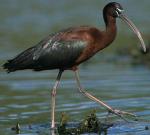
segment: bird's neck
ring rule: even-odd
[[[108,45],[113,42],[115,38],[117,33],[116,20],[116,19],[108,15],[109,16],[105,16],[104,19],[106,27],[106,30],[104,31],[105,37],[105,41],[106,45]]]

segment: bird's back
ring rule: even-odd
[[[69,28],[64,30],[50,35],[36,45],[26,50],[18,55],[13,59],[4,64],[3,67],[9,71],[7,72],[12,72],[17,70],[32,69],[36,71],[42,70],[55,69],[66,69],[71,67],[75,65],[76,64],[80,64],[80,62],[76,63],[78,59],[82,54],[89,44],[90,38],[89,39],[90,35],[89,32],[91,28],[86,26],[82,27]],[[83,61],[85,60],[80,60]]]

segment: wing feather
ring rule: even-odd
[[[80,57],[81,54],[87,45],[88,43],[80,38],[81,37],[77,35],[79,34],[75,34],[78,28],[76,28],[70,27],[72,28],[65,29],[61,31],[50,35],[36,45],[24,51],[18,55],[13,59],[7,61],[3,66],[8,72],[12,72],[17,70],[32,69],[37,71],[41,70],[56,69],[64,68],[68,68],[74,65],[77,58]],[[78,37],[71,39],[73,38],[68,38],[69,36],[67,35],[68,33],[72,35],[74,35],[74,34]],[[67,38],[62,38],[65,33]]]
[[[46,44],[40,47],[34,52],[34,56],[33,58],[41,67],[42,68],[47,67],[48,69],[63,68],[71,67],[75,62],[78,57],[79,57],[86,46],[88,44],[84,41],[76,40],[73,41],[57,40],[54,42],[53,40],[49,40]]]

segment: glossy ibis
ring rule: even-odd
[[[143,48],[144,52],[146,52],[146,48],[143,40],[139,31],[136,27],[123,13],[124,10],[120,4],[115,2],[111,2],[104,7],[103,11],[103,15],[104,21],[106,25],[106,30],[102,31],[94,27],[87,26],[73,27],[66,29],[50,35],[36,45],[24,51],[18,55],[13,59],[9,60],[3,65],[4,69],[7,69],[7,72],[13,72],[17,70],[31,69],[35,71],[47,70],[58,69],[59,71],[56,81],[51,93],[51,120],[52,118],[51,128],[55,128],[55,102],[56,90],[60,81],[61,76],[64,70],[70,70],[74,71],[79,91],[85,96],[105,107],[108,111],[117,115],[121,117],[124,115],[134,115],[134,114],[114,109],[95,97],[85,91],[82,87],[79,78],[78,70],[77,66],[90,58],[98,52],[106,47],[111,44],[114,40],[116,36],[117,32],[116,22],[116,18],[119,18],[126,22],[137,36],[139,39]]]

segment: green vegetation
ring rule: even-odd
[[[67,127],[68,123],[67,125],[68,121],[68,117],[63,112],[60,124],[58,127],[58,131],[59,135],[70,135],[74,134],[79,135],[85,133],[96,133],[100,134],[102,133],[106,134],[107,133],[107,129],[113,125],[111,124],[101,123],[99,119],[97,118],[95,110],[92,111],[92,112],[85,117],[83,121],[79,123],[77,127],[71,127],[69,128]]]

